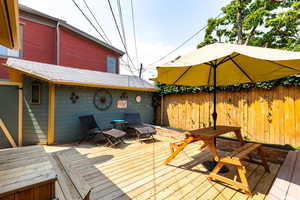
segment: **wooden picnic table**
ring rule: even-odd
[[[261,147],[261,144],[249,143],[245,144],[242,137],[240,127],[224,126],[217,126],[215,130],[213,127],[199,129],[186,132],[185,135],[186,139],[178,144],[174,143],[170,143],[171,154],[165,162],[167,164],[176,157],[176,155],[180,152],[189,144],[198,141],[203,141],[203,143],[199,150],[203,150],[206,146],[213,153],[213,157],[217,164],[209,174],[208,176],[208,180],[216,180],[224,182],[237,188],[238,189],[244,190],[246,194],[251,195],[251,190],[247,180],[246,169],[242,162],[243,160],[254,163],[258,164],[263,165],[266,171],[270,172],[268,165],[264,156],[264,153]],[[236,136],[240,143],[240,147],[236,149],[232,152],[227,153],[227,155],[220,157],[217,151],[216,146],[216,137],[225,134],[229,132],[234,132]],[[226,164],[234,165],[236,167],[238,175],[241,181],[237,181],[236,179],[232,180],[226,177],[219,175],[218,173],[222,168]],[[251,152],[257,151],[261,158],[261,162],[256,161],[251,158]]]
[[[212,153],[215,161],[219,161],[220,158],[216,148],[216,144],[215,141],[216,137],[230,132],[234,132],[242,147],[243,144],[244,146],[244,142],[241,133],[241,128],[239,127],[227,126],[217,126],[215,130],[213,127],[211,127],[198,129],[186,132],[185,133],[185,140],[181,142],[178,144],[174,143],[170,143],[171,154],[165,162],[165,164],[167,164],[173,160],[177,155],[179,153],[188,145],[191,143],[199,141],[203,141],[203,145],[199,148],[202,150],[207,146]]]

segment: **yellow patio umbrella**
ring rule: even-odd
[[[158,75],[155,79],[151,79],[157,82],[168,84],[191,86],[214,86],[214,110],[212,115],[214,122],[214,128],[216,128],[217,113],[216,110],[216,86],[223,86],[241,83],[258,82],[272,80],[295,74],[300,72],[300,53],[298,52],[289,51],[266,48],[224,43],[213,43],[215,44],[208,45],[188,54],[182,56],[172,61],[157,67]]]

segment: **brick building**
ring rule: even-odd
[[[9,49],[3,46],[0,46],[0,64],[5,63],[8,57],[15,57],[27,60],[65,66],[70,66],[78,68],[87,69],[98,71],[117,73],[119,72],[119,59],[124,53],[120,50],[110,45],[105,43],[90,35],[70,25],[65,21],[45,14],[25,6],[21,5],[19,6],[20,16],[20,38],[21,50],[19,51]],[[1,66],[0,69],[0,79],[8,79],[8,74],[7,69]]]

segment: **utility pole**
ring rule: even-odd
[[[139,77],[140,79],[142,75],[143,65],[141,62],[139,73]]]

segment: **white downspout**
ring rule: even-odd
[[[56,27],[56,64],[59,65],[60,63],[60,32],[59,27],[60,23],[58,20]]]

